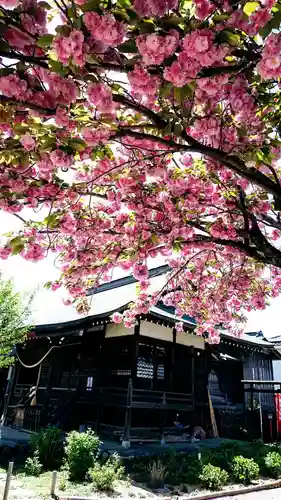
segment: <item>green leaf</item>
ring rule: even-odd
[[[130,0],[118,0],[117,5],[118,5],[124,8],[129,8],[131,7],[131,3]]]
[[[128,16],[132,22],[136,21],[138,18],[139,20],[139,18],[137,14],[133,9],[127,8],[126,11]]]
[[[264,27],[259,30],[259,34],[264,38],[268,36],[273,30],[278,30],[280,26],[281,22],[281,11],[278,11],[274,13],[273,17]]]
[[[12,68],[1,68],[0,71],[0,77],[5,76],[7,76],[14,73],[16,71]]]
[[[172,16],[168,16],[161,19],[162,22],[165,26],[170,27],[176,26],[184,22],[184,18],[176,15],[170,15]]]
[[[160,97],[164,97],[164,98],[169,96],[171,93],[173,86],[172,88],[172,84],[168,83],[164,83],[166,84],[162,86],[160,90]]]
[[[66,25],[62,26],[57,26],[55,29],[56,33],[57,33],[63,36],[69,36],[69,35],[71,31],[70,27]]]
[[[119,51],[125,53],[134,53],[138,52],[136,44],[136,41],[133,39],[130,40],[118,46]]]
[[[141,22],[137,23],[137,27],[139,28],[141,34],[149,33],[153,33],[155,31],[155,27],[153,22],[149,21],[139,21]]]
[[[175,87],[174,90],[174,96],[175,100],[179,103],[181,103],[181,87]]]
[[[76,16],[76,12],[74,8],[69,7],[67,10],[67,14],[70,20],[71,19],[73,20]]]
[[[53,9],[52,8],[51,4],[50,6],[46,1],[42,1],[38,2],[38,5],[44,9],[49,10]]]
[[[86,147],[87,146],[85,142],[81,139],[77,138],[73,139],[70,139],[68,142],[69,147],[76,151],[83,151]]]
[[[251,2],[247,2],[244,6],[243,11],[247,16],[249,16],[254,12],[256,11],[260,4],[258,3],[260,2],[253,1],[249,1]]]
[[[215,15],[212,19],[213,21],[217,23],[217,22],[221,22],[226,20],[230,17],[229,16],[228,14],[219,14]]]
[[[54,35],[48,34],[40,36],[36,43],[38,47],[43,48],[44,48],[51,45],[53,41],[54,37]]]
[[[89,0],[88,2],[84,4],[79,6],[80,8],[83,12],[94,11],[99,11],[100,9],[100,0]]]
[[[174,132],[177,136],[181,136],[182,133],[182,129],[183,130],[181,125],[180,123],[176,123],[174,126]]]
[[[18,236],[10,240],[10,245],[12,253],[12,255],[18,255],[24,248],[24,239],[20,236]]]
[[[51,229],[53,229],[59,226],[61,217],[62,214],[59,212],[48,215],[44,220],[43,223]]]
[[[65,76],[67,73],[67,69],[63,67],[62,63],[53,59],[49,59],[49,66],[51,70],[58,74],[62,76]]]

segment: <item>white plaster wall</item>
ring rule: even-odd
[[[273,363],[273,379],[277,381],[281,381],[281,360],[274,360]]]
[[[105,336],[106,338],[115,337],[126,336],[135,334],[134,333],[134,328],[125,328],[123,324],[108,324],[106,327],[106,332]]]
[[[199,336],[190,333],[182,332],[177,332],[176,337],[176,343],[179,344],[187,346],[192,346],[197,349],[201,349],[204,350],[205,348],[205,342],[203,338]]]
[[[140,335],[171,342],[173,341],[173,338],[172,329],[164,326],[152,323],[145,321],[141,321],[140,328]]]
[[[141,321],[140,328],[140,335],[156,339],[172,342],[173,338],[172,328],[148,322],[149,321]],[[198,349],[205,350],[205,344],[203,338],[189,333],[183,332],[177,332],[176,339],[177,344],[188,346],[192,346]],[[126,336],[134,334],[134,328],[125,328],[123,324],[108,324],[106,327],[106,332],[105,337],[108,338]]]

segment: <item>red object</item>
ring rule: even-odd
[[[31,331],[27,333],[27,338],[30,339],[34,338],[36,335],[34,331]]]
[[[281,394],[279,393],[275,395],[276,414],[277,424],[277,431],[280,436],[281,434]]]

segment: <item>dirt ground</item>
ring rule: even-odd
[[[166,488],[164,490],[153,492],[144,486],[131,484],[127,481],[123,481],[115,484],[114,492],[109,494],[94,492],[89,483],[76,484],[70,483],[64,479],[63,473],[58,473],[56,491],[56,495],[63,496],[74,496],[89,497],[95,500],[158,500],[192,500],[196,494],[208,493],[201,490],[191,488],[185,493],[175,490],[173,492]],[[12,477],[9,494],[9,500],[50,500],[51,472],[46,472],[37,477],[17,473]],[[236,496],[226,496],[221,500],[281,500],[281,488],[274,489],[261,492],[250,493]],[[0,498],[2,497],[4,490],[6,478],[6,472],[2,469],[0,472]],[[236,488],[238,487],[233,485],[227,487]]]

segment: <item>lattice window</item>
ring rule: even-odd
[[[142,378],[149,379],[153,379],[154,369],[153,364],[151,361],[147,361],[145,358],[141,357],[139,357],[137,363],[137,377]]]
[[[131,376],[131,370],[127,369],[129,370],[123,369],[125,370],[116,370],[116,375],[119,376]]]
[[[165,376],[165,369],[164,364],[159,364],[157,367],[157,379],[160,380],[164,380]]]
[[[87,383],[86,390],[88,391],[92,391],[93,385],[93,377],[87,377]]]
[[[216,396],[223,396],[222,390],[221,390],[217,374],[216,373],[214,370],[212,370],[209,375],[208,382],[208,387],[211,395]]]

